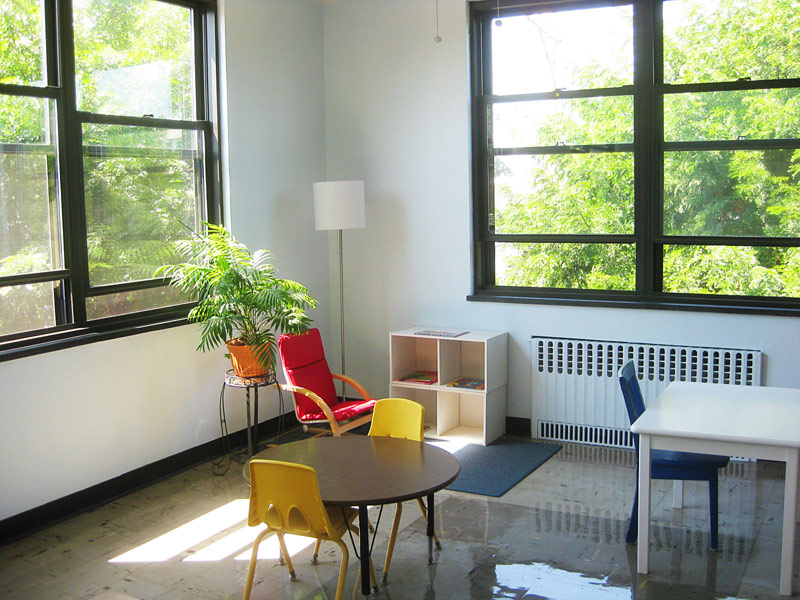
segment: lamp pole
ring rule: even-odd
[[[341,351],[341,374],[345,376],[345,320],[344,297],[343,264],[343,229],[364,228],[365,222],[364,181],[329,181],[327,182],[317,182],[313,184],[315,225],[316,230],[338,230],[339,273],[340,327]],[[344,400],[346,392],[346,384],[342,381],[341,392]]]
[[[343,237],[342,230],[338,229],[338,236],[339,265],[340,283],[339,289],[340,303],[340,319],[341,341],[341,369],[342,375],[346,375],[345,364],[345,338],[344,309],[344,296],[343,273]],[[346,385],[343,380],[341,383],[342,399],[344,402],[346,399]]]

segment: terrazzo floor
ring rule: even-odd
[[[783,465],[774,463],[734,462],[725,470],[720,483],[720,550],[708,550],[707,484],[687,482],[684,509],[672,509],[671,482],[655,481],[650,575],[642,576],[635,573],[635,546],[624,541],[634,488],[634,457],[632,451],[566,444],[561,451],[503,496],[494,498],[444,490],[437,495],[436,518],[442,549],[435,552],[434,565],[427,565],[427,541],[421,516],[413,503],[406,504],[388,579],[372,597],[391,600],[510,599],[680,599],[777,598],[783,489]],[[246,527],[248,488],[236,461],[224,476],[215,475],[209,462],[0,547],[0,598],[18,600],[195,600],[241,598],[254,529]],[[257,564],[253,600],[332,600],[339,566],[339,548],[324,542],[318,566],[310,564],[311,547],[302,542],[293,549],[297,580],[292,581],[277,560],[277,545],[264,542],[263,559]],[[378,530],[373,556],[379,578],[394,507],[386,507]],[[351,553],[345,597],[357,599],[357,562]],[[377,509],[371,509],[370,520],[377,523]]]

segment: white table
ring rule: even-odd
[[[639,573],[649,573],[649,561],[651,482],[650,452],[654,449],[675,450],[780,461],[786,463],[783,527],[779,592],[783,595],[792,595],[792,587],[798,483],[798,457],[800,450],[800,389],[678,382],[672,382],[630,428],[640,436],[637,569]]]

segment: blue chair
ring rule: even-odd
[[[711,549],[718,549],[718,471],[729,463],[729,457],[695,453],[661,450],[651,450],[651,479],[709,481],[709,489],[711,537]],[[632,425],[646,409],[636,375],[635,364],[631,359],[619,371],[618,375],[630,422]],[[638,534],[638,477],[637,475],[635,496],[626,540],[629,544],[636,542]],[[637,470],[638,474],[639,448],[638,435],[633,434],[636,452]]]

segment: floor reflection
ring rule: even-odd
[[[418,510],[404,510],[388,580],[371,598],[375,600],[575,600],[579,599],[700,600],[758,599],[777,600],[784,468],[773,463],[736,463],[726,470],[720,482],[720,550],[709,550],[707,488],[687,482],[684,509],[673,509],[670,483],[654,482],[650,575],[637,575],[635,547],[624,542],[633,494],[634,472],[632,452],[569,445],[500,499],[453,492],[437,494],[436,519],[443,548],[435,553],[434,565],[427,565],[427,540]],[[247,513],[230,515],[231,507],[245,507],[248,489],[237,468],[218,478],[205,464],[0,548],[0,598],[19,600],[89,600],[113,593],[138,600],[216,600],[241,597],[248,562],[235,559],[247,551],[251,535],[241,524]],[[323,544],[318,565],[310,565],[311,547],[297,548],[293,558],[298,578],[293,582],[272,553],[258,563],[252,600],[321,600],[334,597],[340,554],[334,544]],[[387,507],[374,544],[374,562],[380,576],[393,510]],[[349,598],[358,598],[358,562],[352,551],[347,586]],[[200,531],[212,516],[222,516]]]

